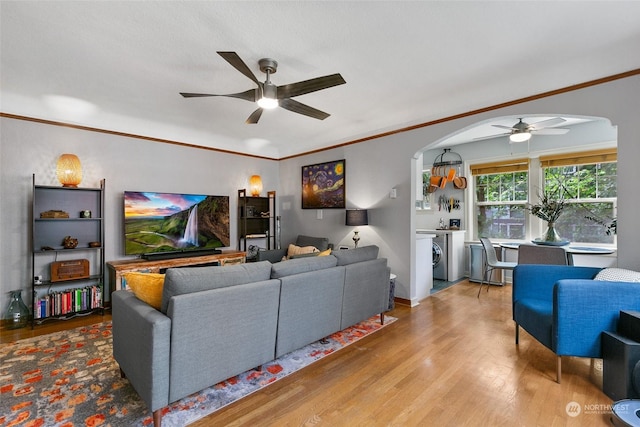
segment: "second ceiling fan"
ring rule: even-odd
[[[270,80],[270,75],[276,73],[278,64],[275,60],[267,58],[259,59],[260,70],[266,74],[266,82],[260,82],[243,60],[234,52],[223,52],[219,51],[218,54],[244,75],[256,83],[257,88],[234,94],[222,94],[180,93],[184,98],[199,97],[220,96],[236,98],[257,103],[258,107],[246,120],[247,124],[257,124],[264,109],[281,107],[290,111],[317,119],[323,120],[331,115],[329,114],[294,100],[290,98],[347,83],[340,74],[334,74],[280,86],[274,85]]]
[[[492,138],[504,135],[509,135],[509,139],[511,143],[524,142],[529,140],[533,134],[548,135],[563,135],[570,131],[566,128],[556,128],[552,127],[565,122],[566,120],[560,117],[556,117],[531,124],[524,122],[521,117],[516,125],[511,126],[497,125],[495,124],[491,126],[507,130],[509,131],[505,133],[491,136]]]

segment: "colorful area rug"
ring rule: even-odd
[[[0,427],[24,426],[28,427],[123,426],[147,426],[153,424],[150,412],[126,379],[120,378],[119,369],[112,355],[111,321],[19,341],[0,346]],[[169,405],[165,410],[162,422],[163,427],[181,427],[195,421],[292,373],[394,322],[395,318],[386,315],[384,326],[379,324],[379,315],[281,357],[263,366],[261,370],[253,369]]]

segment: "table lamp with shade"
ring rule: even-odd
[[[368,211],[365,209],[350,209],[346,211],[346,219],[345,224],[348,226],[359,226],[368,225]],[[360,238],[358,230],[356,229],[352,238],[354,242],[355,247],[357,249]]]
[[[252,175],[250,178],[249,183],[250,191],[252,196],[255,197],[259,197],[263,189],[263,186],[261,178],[259,175]]]
[[[56,167],[56,174],[63,187],[70,187],[75,188],[82,182],[82,167],[79,158],[74,154],[62,154],[58,159]]]

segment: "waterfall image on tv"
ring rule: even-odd
[[[229,196],[198,195],[169,193],[124,191],[125,255],[147,254],[163,252],[178,252],[198,250],[210,250],[230,246],[229,205]]]

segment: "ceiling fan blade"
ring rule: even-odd
[[[218,51],[217,53],[222,57],[230,64],[239,71],[257,84],[260,85],[259,81],[242,59],[238,56],[236,52],[232,52]]]
[[[232,94],[212,94],[190,93],[186,93],[182,92],[180,93],[183,97],[187,98],[198,97],[213,97],[217,96],[237,98],[253,102],[256,100],[257,94],[257,89],[251,89],[244,92]]]
[[[558,125],[565,122],[566,120],[562,118],[558,117],[550,119],[549,119],[534,123],[531,124],[532,127],[538,129],[546,127],[550,127]]]
[[[570,129],[564,128],[544,128],[542,129],[534,129],[533,128],[532,133],[539,135],[563,135],[569,132]]]
[[[491,135],[473,138],[473,141],[478,141],[490,139],[499,138],[505,136],[510,135],[510,131],[509,133],[504,133]]]
[[[245,122],[247,124],[257,124],[262,114],[263,110],[262,108],[259,108],[253,112],[247,119]]]
[[[494,124],[491,126],[512,131],[514,130],[514,128],[510,126],[498,125]]]
[[[346,82],[339,73],[325,76],[290,84],[279,86],[277,88],[277,95],[278,99],[283,99],[298,96],[320,90],[347,83]]]
[[[330,114],[324,112],[294,100],[290,99],[283,99],[279,101],[279,106],[290,111],[308,116],[316,119],[323,120],[330,116]]]
[[[180,92],[180,96],[181,95],[186,98],[197,97],[205,97],[218,96],[222,96],[224,95],[210,94],[192,93],[188,93]]]

